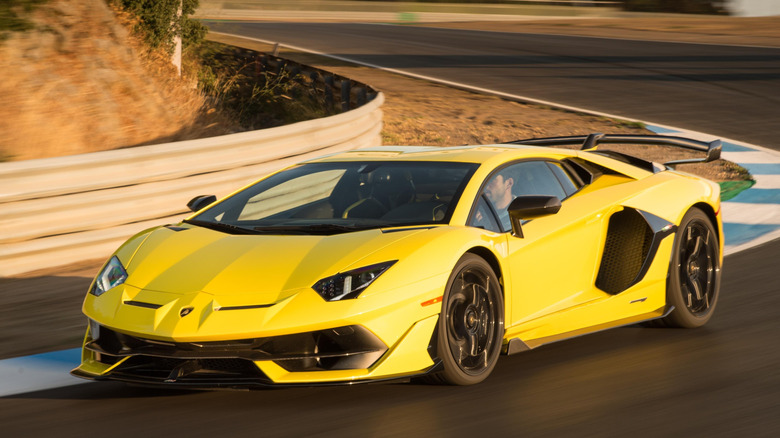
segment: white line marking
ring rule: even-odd
[[[772,232],[765,234],[762,236],[749,242],[739,245],[728,245],[724,247],[724,255],[729,255],[738,253],[752,248],[771,241],[776,239],[780,239],[780,229],[779,229]]]
[[[759,189],[780,189],[780,175],[752,175],[756,183],[752,188]]]
[[[723,202],[722,205],[723,222],[728,223],[755,225],[763,224],[770,225],[780,225],[780,205],[776,204],[763,204],[730,202]]]
[[[753,151],[749,152],[723,152],[722,155],[723,158],[736,163],[743,164],[770,163],[780,163],[780,155],[776,154],[770,154],[764,151]]]

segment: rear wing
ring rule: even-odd
[[[635,135],[594,133],[589,135],[577,136],[557,137],[526,139],[507,142],[507,144],[549,146],[581,145],[580,151],[596,151],[598,144],[611,144],[631,144],[666,145],[705,153],[705,158],[675,160],[664,163],[667,167],[680,164],[703,163],[714,161],[720,158],[722,144],[720,140],[715,140],[711,142],[704,142],[682,137],[658,135]],[[618,155],[624,154],[614,153]]]

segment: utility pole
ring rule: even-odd
[[[177,70],[179,76],[181,76],[182,56],[182,31],[181,26],[176,26],[178,30],[174,38],[174,51],[172,59],[172,63],[176,66]],[[175,19],[175,23],[181,23],[182,8],[183,0],[180,0],[177,12]]]

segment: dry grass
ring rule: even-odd
[[[15,35],[0,47],[0,67],[4,72],[4,81],[0,82],[0,139],[0,158],[24,159],[64,155],[206,137],[241,130],[240,126],[213,108],[197,90],[193,64],[186,68],[184,80],[176,78],[166,54],[146,51],[140,38],[127,31],[133,24],[130,18],[112,11],[100,0],[53,0],[35,11],[36,31]],[[385,144],[438,145],[487,144],[505,142],[521,138],[583,134],[594,132],[623,133],[649,133],[639,125],[601,117],[586,115],[486,96],[293,51],[284,51],[279,55],[369,84],[385,93],[383,140]],[[743,179],[745,174],[724,161],[701,166],[685,166],[681,168],[715,180]],[[227,37],[214,37],[220,41],[262,51],[270,51],[270,46]]]
[[[101,0],[54,0],[37,9],[31,17],[36,26],[35,30],[14,34],[0,45],[0,68],[4,72],[0,85],[0,121],[1,155],[16,160],[65,155],[219,135],[235,130],[232,123],[209,108],[205,100],[197,90],[193,77],[177,78],[166,54],[145,50],[140,38],[128,30],[133,23],[128,17],[114,12]]]
[[[383,143],[387,145],[418,145],[447,146],[473,144],[492,144],[527,138],[589,134],[594,132],[636,134],[653,134],[640,124],[556,109],[540,105],[515,102],[492,96],[474,93],[373,69],[353,65],[319,56],[283,49],[280,56],[337,73],[368,84],[385,93]],[[706,164],[680,165],[679,169],[717,181],[740,180],[747,178],[746,171],[735,164],[722,160]],[[609,148],[659,162],[692,157],[701,157],[701,154],[670,148],[610,145]],[[228,36],[212,35],[215,40],[260,51],[268,51],[272,48],[264,44]]]

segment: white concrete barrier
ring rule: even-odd
[[[106,257],[129,236],[151,226],[179,221],[187,214],[186,202],[196,195],[211,194],[221,197],[271,172],[303,160],[335,152],[381,144],[383,93],[361,107],[336,115],[274,128],[210,138],[63,157],[0,163],[0,277],[91,259]]]

